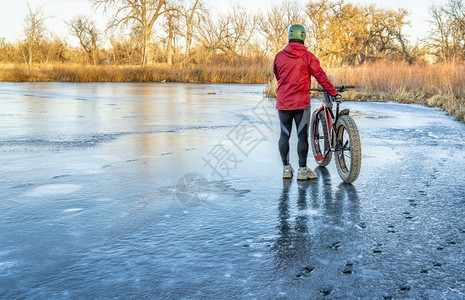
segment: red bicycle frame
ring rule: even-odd
[[[332,108],[332,102],[331,98],[328,93],[324,90],[320,89],[313,89],[311,90],[321,91],[323,94],[323,98],[321,107],[315,112],[317,117],[324,109],[325,113],[325,117],[327,126],[329,147],[324,154],[324,156],[320,155],[315,156],[315,161],[320,162],[325,159],[329,152],[335,152],[337,144],[335,140],[335,135],[333,135],[333,129],[340,115],[347,115],[351,112],[348,108],[341,111],[339,111],[339,105],[344,99],[340,98],[336,98],[335,100],[337,104],[336,109],[336,114],[334,115]],[[338,92],[343,92],[346,87],[338,87]],[[314,129],[317,124],[317,118],[315,118],[313,126]],[[315,140],[317,136],[313,136],[313,140]]]

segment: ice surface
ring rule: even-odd
[[[237,85],[149,83],[1,83],[0,150],[0,298],[5,299],[238,299],[390,299],[465,298],[465,246],[465,198],[465,125],[442,112],[424,106],[389,103],[344,103],[357,123],[362,141],[362,167],[360,177],[353,185],[342,184],[333,162],[326,168],[317,168],[310,153],[308,164],[319,176],[316,180],[301,182],[281,179],[282,168],[278,150],[279,126],[273,100],[262,98],[263,85]],[[291,137],[290,162],[297,167],[296,136]],[[215,159],[222,157],[222,164],[215,164]],[[313,110],[320,104],[314,99]]]

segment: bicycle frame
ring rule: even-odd
[[[337,145],[336,136],[334,129],[339,117],[342,115],[348,115],[351,111],[347,109],[340,111],[340,104],[346,99],[340,98],[336,100],[336,113],[333,112],[332,108],[332,103],[331,98],[328,93],[324,90],[317,90],[323,92],[323,99],[321,107],[316,111],[316,116],[323,111],[325,112],[325,117],[328,131],[329,149],[326,149],[326,153],[320,157],[318,156],[314,158],[319,161],[323,161],[327,156],[329,152],[333,152],[337,151],[340,145]],[[344,87],[337,91],[344,91]],[[316,118],[313,125],[316,126]]]

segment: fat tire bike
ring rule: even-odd
[[[350,110],[346,109],[340,110],[340,104],[347,100],[341,96],[332,97],[323,89],[319,88],[310,90],[322,92],[323,97],[321,107],[314,111],[311,118],[311,137],[310,141],[314,157],[317,164],[321,167],[327,166],[330,162],[334,152],[336,168],[341,179],[347,183],[352,183],[358,178],[361,166],[361,146],[359,134],[355,121],[349,116]],[[342,93],[348,88],[354,88],[353,86],[339,87],[335,87],[338,93]],[[336,112],[333,111],[333,101],[336,102]]]

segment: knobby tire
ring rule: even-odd
[[[338,145],[335,152],[335,158],[337,170],[342,180],[347,183],[352,183],[358,178],[361,166],[361,146],[359,134],[356,124],[352,118],[348,115],[341,115],[336,124],[336,136]]]

